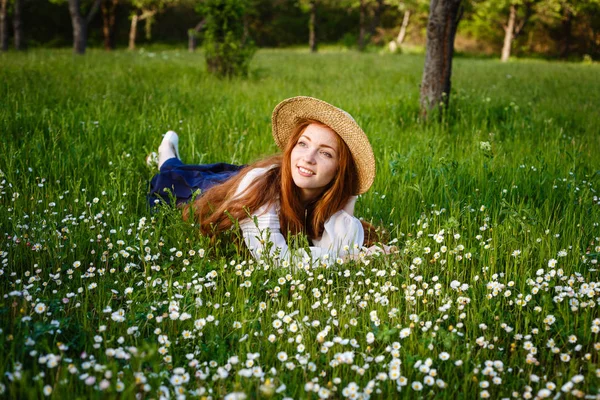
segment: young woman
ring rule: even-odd
[[[375,177],[375,159],[367,136],[348,113],[321,100],[302,96],[283,100],[273,111],[272,120],[273,136],[282,153],[246,166],[236,166],[228,164],[184,165],[178,157],[178,137],[173,131],[167,132],[157,154],[160,173],[152,179],[149,198],[152,204],[168,198],[168,191],[174,194],[178,204],[183,205],[185,219],[195,218],[204,234],[214,235],[232,228],[237,221],[248,249],[257,260],[266,257],[289,263],[311,260],[327,264],[356,255],[365,242],[369,245],[375,240],[375,232],[372,226],[353,217],[357,195],[367,192]],[[300,233],[305,234],[312,243],[308,250],[302,249],[295,253],[288,247],[286,239]],[[200,197],[188,202],[199,188],[201,192]]]

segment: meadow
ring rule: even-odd
[[[254,58],[249,79],[221,80],[207,75],[202,55],[170,49],[143,49],[134,53],[89,51],[84,57],[74,57],[68,49],[0,54],[0,397],[9,398],[302,398],[597,398],[600,394],[600,282],[597,265],[600,254],[600,65],[523,60],[506,63],[470,58],[455,58],[450,108],[439,122],[420,122],[418,105],[423,56],[327,51],[313,55],[301,50],[260,50]],[[270,134],[270,113],[279,100],[298,95],[319,97],[349,111],[369,136],[378,162],[376,184],[358,200],[356,214],[378,226],[398,251],[387,256],[363,254],[360,259],[327,267],[306,263],[277,269],[268,262],[255,261],[227,235],[212,243],[171,207],[148,210],[146,195],[154,171],[144,160],[170,128],[179,133],[181,157],[189,163],[247,163],[277,151]]]

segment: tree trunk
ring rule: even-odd
[[[105,50],[109,51],[114,50],[115,46],[114,42],[115,36],[115,28],[116,8],[118,4],[119,0],[103,0],[102,5],[103,28],[104,44]]]
[[[73,31],[73,51],[77,54],[84,54],[86,49],[87,41],[87,31],[89,23],[95,15],[99,8],[102,0],[95,0],[86,18],[84,18],[80,11],[80,0],[68,0],[69,10],[71,16]]]
[[[310,5],[309,33],[309,45],[311,53],[317,52],[316,26],[317,25],[316,18],[316,0],[311,0]]]
[[[142,9],[141,15],[138,15],[137,12],[132,16],[132,21],[130,30],[129,41],[129,50],[134,50],[136,45],[135,45],[137,33],[137,24],[141,21],[146,20],[145,28],[146,38],[150,39],[152,19],[158,11],[157,9],[153,10],[146,10]]]
[[[7,11],[7,4],[8,0],[0,0],[0,51],[8,51],[8,42],[9,44],[8,35]]]
[[[511,4],[510,9],[508,24],[504,27],[505,33],[504,43],[501,56],[501,61],[506,62],[509,60],[515,27],[516,13],[516,6],[513,4]]]
[[[129,44],[128,49],[131,50],[135,50],[135,46],[137,30],[138,16],[137,14],[133,14],[132,17],[129,36]]]
[[[384,7],[384,0],[377,0],[377,5],[375,9],[373,18],[369,29],[369,33],[372,38],[376,33],[376,31],[379,26]]]
[[[197,45],[197,34],[194,29],[189,29],[188,32],[188,51],[193,53],[196,49]]]
[[[197,37],[200,31],[204,26],[206,22],[206,20],[204,19],[198,23],[193,29],[189,29],[188,32],[188,51],[193,53],[196,49],[197,43]]]
[[[360,0],[359,15],[359,30],[358,47],[359,51],[363,51],[365,47],[365,21],[366,7],[365,0]]]
[[[84,19],[80,12],[80,4],[79,0],[69,0],[69,11],[71,16],[73,32],[73,49],[74,53],[79,54],[84,54],[86,49],[86,45],[87,27]]]
[[[565,7],[564,13],[561,22],[563,35],[562,33],[562,42],[560,54],[560,58],[565,58],[568,56],[570,49],[572,37],[572,28],[573,14],[569,8]]]
[[[399,47],[403,42],[406,36],[407,27],[409,22],[410,14],[410,10],[406,10],[404,14],[403,20],[400,31],[396,39],[396,42]]]
[[[14,0],[13,8],[13,19],[14,41],[14,45],[16,50],[23,50],[25,46],[23,37],[22,16],[21,18],[22,12],[22,4],[21,0]]]
[[[455,36],[461,14],[461,0],[431,0],[427,31],[426,55],[423,76],[420,91],[421,116],[425,118],[439,107],[448,107],[451,86],[451,75]]]

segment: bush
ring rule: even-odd
[[[250,61],[256,50],[254,44],[248,36],[244,20],[248,6],[248,0],[205,0],[199,7],[206,20],[204,46],[208,71],[219,76],[247,76]]]

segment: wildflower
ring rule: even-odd
[[[111,319],[116,322],[123,322],[125,319],[125,313],[123,309],[119,309],[111,314]]]
[[[570,382],[566,382],[561,388],[561,392],[562,391],[566,393],[570,392],[574,386],[574,384],[572,381],[568,381]]]
[[[96,377],[94,376],[89,376],[84,380],[85,384],[89,386],[93,385],[96,381]]]
[[[584,381],[584,376],[579,374],[572,377],[571,380],[574,383],[579,383]]]
[[[35,312],[39,314],[41,314],[45,312],[46,310],[46,305],[43,303],[37,303],[35,307]]]
[[[52,386],[48,385],[45,385],[43,389],[43,392],[45,396],[50,396],[53,390]]]
[[[287,361],[288,357],[286,353],[282,351],[277,354],[277,359],[278,357],[279,361],[283,362]]]
[[[423,384],[422,386],[421,382],[416,381],[411,384],[412,389],[416,391],[421,391],[423,387]]]
[[[568,253],[567,252],[565,249],[563,249],[559,251],[557,255],[559,257],[566,257]]]
[[[367,333],[366,338],[367,343],[370,344],[374,342],[375,338],[374,334],[372,332],[368,332],[370,333]]]

